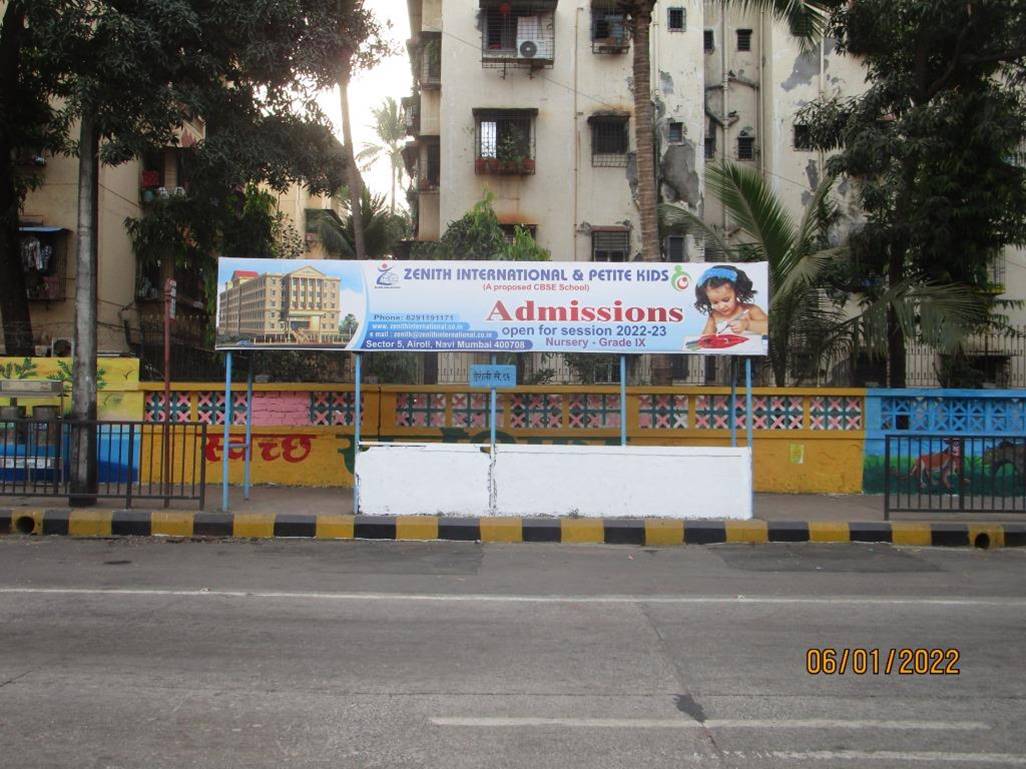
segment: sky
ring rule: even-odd
[[[384,33],[399,53],[384,60],[372,70],[359,73],[354,79],[349,89],[351,124],[356,152],[366,143],[376,141],[371,110],[382,103],[387,96],[392,96],[397,102],[411,93],[412,84],[410,66],[405,44],[410,35],[406,4],[400,0],[366,0],[366,7],[372,11],[382,26]],[[374,194],[390,194],[390,164],[383,158],[370,170],[363,173],[365,183]],[[342,141],[341,118],[338,89],[320,94],[319,104],[336,128],[336,136]],[[397,191],[397,204],[405,205],[405,197],[400,187]]]

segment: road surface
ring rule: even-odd
[[[386,542],[83,540],[8,537],[0,545],[0,767],[172,768],[413,767],[426,769],[656,767],[947,767],[1026,766],[1023,725],[1026,721],[1026,552],[922,549],[867,545],[729,545],[659,549],[622,546],[496,545]],[[809,675],[805,651],[811,647],[881,649],[923,648],[958,649],[957,675]]]

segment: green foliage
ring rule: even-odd
[[[191,273],[198,275],[205,286],[205,294],[208,306],[213,307],[216,301],[216,255],[240,258],[296,258],[302,254],[304,243],[283,213],[277,210],[274,196],[252,183],[240,192],[231,192],[222,199],[214,198],[201,199],[193,196],[175,196],[154,201],[145,215],[138,218],[127,218],[124,223],[140,265],[158,267],[169,262],[174,265],[176,274]]]
[[[718,232],[687,210],[666,203],[658,210],[665,230],[690,233],[705,242],[707,261],[768,261],[773,292],[769,315],[771,364],[778,387],[819,373],[819,365],[860,350],[879,357],[886,353],[888,315],[896,319],[899,333],[908,339],[920,339],[945,353],[957,349],[960,340],[987,317],[986,305],[962,284],[917,280],[902,280],[881,290],[873,286],[837,286],[836,276],[847,271],[852,256],[847,246],[830,246],[827,235],[835,213],[830,198],[832,180],[821,183],[797,225],[763,178],[754,170],[731,164],[709,166],[706,184],[739,226],[746,239],[737,245],[728,244]],[[851,300],[859,309],[850,315],[842,306]]]
[[[408,236],[409,226],[407,218],[400,214],[391,213],[384,196],[373,196],[364,186],[361,196],[361,209],[366,252],[367,258],[379,258],[393,254],[398,242]],[[334,211],[319,209],[309,209],[306,213],[306,232],[315,234],[327,254],[334,258],[350,259],[356,258],[355,239],[352,214],[343,222]]]
[[[13,361],[6,364],[0,365],[0,379],[29,379],[33,377],[38,373],[34,361],[29,357],[25,357],[21,362]]]
[[[837,276],[877,300],[901,284],[960,284],[982,304],[990,303],[997,290],[989,282],[988,269],[1005,245],[1026,243],[1026,169],[1021,162],[1021,148],[1026,140],[1026,100],[1020,85],[1026,61],[1026,4],[1021,0],[937,0],[928,4],[918,0],[830,0],[830,30],[841,52],[857,58],[867,71],[868,89],[858,97],[844,100],[826,98],[808,106],[798,118],[810,126],[813,142],[822,149],[838,151],[828,160],[831,173],[851,179],[867,221],[851,238],[851,258]],[[884,330],[890,333],[899,321],[894,315]]]
[[[619,356],[615,355],[580,353],[568,353],[564,355],[566,363],[581,384],[590,385],[598,383],[606,383],[610,381],[608,371],[618,372]],[[618,380],[618,373],[614,379]]]
[[[416,356],[401,352],[376,352],[372,354],[363,356],[362,367],[363,379],[369,383],[398,384],[416,384],[417,370]]]
[[[512,242],[507,241],[492,205],[493,195],[488,191],[484,198],[476,203],[470,211],[458,220],[450,223],[439,242],[422,242],[414,245],[412,254],[414,258],[448,260],[455,259],[523,261],[548,261],[551,257],[549,251],[537,245],[527,228],[517,225],[514,229],[514,237]]]
[[[496,148],[496,156],[498,160],[507,163],[518,164],[527,158],[528,149],[526,140],[521,131],[514,126],[505,131],[499,139]]]
[[[258,4],[242,0],[165,0],[142,3],[82,2],[78,0],[15,0],[6,4],[0,36],[0,157],[6,160],[14,149],[69,151],[75,149],[67,128],[81,115],[90,115],[100,131],[102,162],[115,166],[150,150],[176,146],[176,128],[198,116],[206,122],[206,137],[193,149],[189,169],[188,201],[179,201],[146,231],[137,227],[135,235],[155,258],[205,262],[209,266],[215,253],[198,246],[221,240],[247,254],[297,253],[297,238],[283,222],[270,222],[265,211],[244,207],[233,220],[224,213],[249,184],[261,181],[277,191],[299,181],[319,192],[340,187],[345,157],[316,101],[316,92],[337,82],[345,60],[347,67],[371,62],[381,49],[373,17],[360,0],[267,0]],[[0,285],[15,285],[17,208],[33,177],[0,161]],[[176,242],[157,243],[160,233],[176,237]]]
[[[339,333],[343,338],[343,342],[349,342],[355,335],[359,326],[356,316],[350,312],[341,322],[339,328]]]
[[[407,130],[397,102],[393,97],[387,97],[380,106],[372,109],[374,119],[373,128],[378,138],[378,143],[365,143],[360,152],[356,155],[356,159],[362,163],[362,170],[366,171],[379,161],[386,158],[389,163],[392,176],[392,185],[390,201],[390,210],[394,213],[396,204],[395,193],[397,184],[401,185],[404,170],[403,153]]]

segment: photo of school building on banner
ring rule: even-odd
[[[358,352],[391,351],[444,352],[570,352],[631,354],[766,355],[768,349],[769,273],[765,262],[715,264],[435,261],[275,260],[221,258],[218,275],[217,346],[221,350],[256,349],[337,349]]]

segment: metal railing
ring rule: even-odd
[[[123,500],[127,508],[136,500],[161,500],[166,508],[173,501],[197,501],[201,510],[205,505],[207,425],[198,423],[151,423],[131,421],[73,421],[58,419],[20,419],[0,419],[0,496],[58,497],[71,495]],[[95,485],[84,494],[72,485],[72,466],[75,446],[82,444],[96,452],[86,459],[95,477]]]
[[[887,435],[885,439],[884,472],[885,518],[895,512],[994,513],[1026,513],[1026,436]]]

